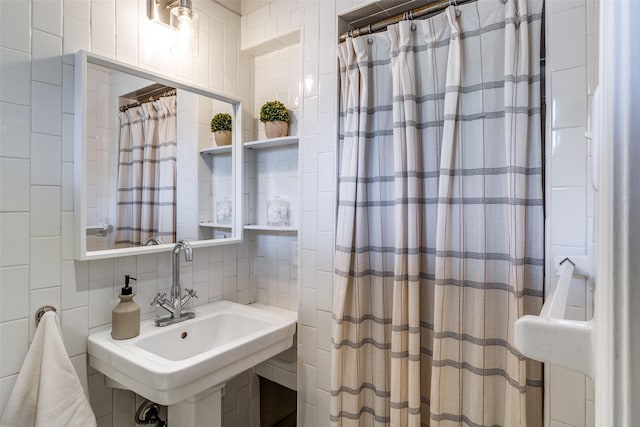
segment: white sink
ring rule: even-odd
[[[296,327],[296,313],[259,304],[245,305],[224,301],[194,307],[196,318],[165,327],[156,327],[153,320],[142,321],[140,336],[126,340],[113,340],[108,330],[90,335],[88,339],[89,364],[111,380],[155,402],[165,405],[173,405],[221,383],[291,347]]]

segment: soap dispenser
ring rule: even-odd
[[[137,280],[129,275],[125,275],[125,286],[123,287],[119,296],[120,301],[116,307],[112,310],[112,330],[111,335],[113,339],[119,340],[132,338],[139,335],[140,331],[140,307],[137,303],[133,301],[135,294],[129,284],[130,280]]]

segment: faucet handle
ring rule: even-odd
[[[194,289],[189,289],[185,288],[185,290],[188,296],[192,297],[199,298],[199,297],[197,293]]]
[[[150,305],[153,306],[162,304],[166,297],[166,293],[164,292],[158,292],[156,296],[154,298]]]

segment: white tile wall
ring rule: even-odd
[[[24,159],[4,158],[0,158],[0,188],[2,192],[0,195],[0,208],[4,211],[29,211],[29,170],[30,162]]]
[[[35,238],[30,238],[30,264],[31,268],[30,281],[30,289],[37,289],[60,286],[60,271],[61,267],[60,244],[60,237],[51,237]]]
[[[4,1],[0,6],[0,43],[5,47],[25,52],[30,52],[31,4],[30,0],[18,0],[16,1]]]
[[[26,266],[13,267],[0,269],[0,322],[15,320],[28,316],[29,310],[29,295],[27,287],[19,285],[22,283],[28,283],[29,267]]]
[[[0,267],[27,265],[29,264],[29,213],[25,212],[23,213],[0,213],[0,232],[2,236],[0,240]]]
[[[555,273],[550,263],[553,257],[561,255],[582,255],[593,252],[592,228],[594,212],[591,184],[589,151],[585,133],[589,128],[588,112],[595,79],[594,71],[597,60],[597,35],[594,23],[597,15],[597,1],[571,0],[547,3],[547,102],[551,115],[547,128],[546,167],[549,174],[546,185],[547,205],[547,290]],[[552,427],[593,427],[593,385],[586,377],[568,370],[548,366],[545,373],[546,387],[545,403],[547,407],[545,423]],[[574,279],[571,285],[566,318],[585,320],[592,317],[592,296],[583,280]]]
[[[282,102],[289,108],[291,117],[289,135],[298,135],[298,122],[300,114],[301,100],[300,75],[301,59],[300,61],[301,48],[300,44],[296,44],[254,57],[253,82],[255,89],[253,109],[250,115],[253,120],[253,127],[257,130],[256,139],[265,139],[264,126],[259,120],[260,107],[266,102],[276,99]]]
[[[34,133],[31,142],[31,185],[40,185],[57,186],[61,185],[61,173],[60,166],[62,151],[61,137]]]
[[[111,2],[109,6],[104,6],[105,4],[109,5],[109,2],[105,2],[91,1],[91,43],[93,51],[107,57],[115,57],[115,2]]]
[[[108,325],[111,320],[111,311],[125,273],[137,275],[142,284],[136,289],[141,307],[146,308],[156,291],[169,289],[171,280],[169,254],[164,254],[91,262],[73,262],[73,57],[69,55],[82,48],[137,66],[148,68],[245,98],[244,105],[249,105],[249,87],[235,78],[238,64],[250,62],[238,49],[240,17],[213,2],[195,2],[202,21],[200,46],[216,44],[208,21],[215,22],[224,39],[215,52],[222,60],[206,49],[195,59],[175,67],[176,61],[169,53],[146,46],[139,48],[137,37],[144,38],[146,28],[145,1],[16,0],[0,2],[0,235],[0,407],[2,412],[34,330],[33,316],[40,305],[49,304],[59,308],[65,344],[82,382],[87,385],[100,426],[118,426],[122,417],[132,420],[134,407],[131,395],[120,396],[105,388],[102,376],[92,370],[87,381],[86,338],[90,328]],[[217,274],[225,259],[223,248],[194,250],[195,262],[183,265],[183,284],[197,289],[202,297],[195,303],[205,303],[222,297],[223,282],[227,284],[225,298],[249,302],[249,277],[238,273],[243,268],[225,269],[225,278]],[[236,264],[249,265],[249,251],[245,244],[233,249],[228,256]],[[96,207],[99,202],[100,178],[95,177]],[[94,134],[96,146],[104,137],[97,128]],[[95,151],[96,171],[100,153]],[[217,261],[211,268],[209,260]]]
[[[2,361],[0,368],[0,377],[17,374],[26,355],[29,341],[29,328],[27,319],[16,320],[0,323],[0,357]]]
[[[61,200],[60,187],[56,186],[34,186],[31,187],[31,223],[30,228],[32,237],[39,237],[56,236],[60,235],[60,221],[61,211],[60,213]]]
[[[61,86],[33,81],[31,87],[31,126],[32,132],[60,136],[62,129],[62,117]]]
[[[61,66],[62,62],[62,37],[34,29],[32,33],[32,78],[33,80],[56,85],[60,85],[62,80],[62,70]]]
[[[30,147],[28,143],[30,136],[30,110],[28,107],[4,102],[0,102],[0,114],[3,118],[3,122],[7,124],[0,129],[0,141],[3,141],[0,145],[0,156],[8,157],[29,158]]]
[[[0,75],[0,100],[14,104],[26,105],[30,105],[31,83],[30,77],[31,71],[31,58],[29,53],[16,51],[2,46],[0,49],[0,66],[2,70],[2,75]],[[3,2],[2,5],[11,4],[14,2]]]
[[[32,2],[32,24],[33,28],[50,33],[50,34],[60,36],[62,35],[62,0],[36,0]]]

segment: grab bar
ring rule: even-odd
[[[110,224],[104,223],[103,224],[99,224],[86,226],[86,231],[87,233],[94,232],[99,236],[103,236],[108,232],[110,228]]]
[[[572,278],[577,275],[586,277],[588,281],[592,280],[591,268],[592,264],[589,257],[559,257],[555,260],[559,277],[556,286],[546,300],[543,306],[539,316],[526,315],[515,322],[514,339],[515,347],[524,355],[530,358],[580,372],[593,378],[593,329],[591,320],[587,321],[564,320],[570,286]]]
[[[109,224],[98,224],[94,225],[86,226],[86,230],[89,231],[107,231],[109,228]]]

